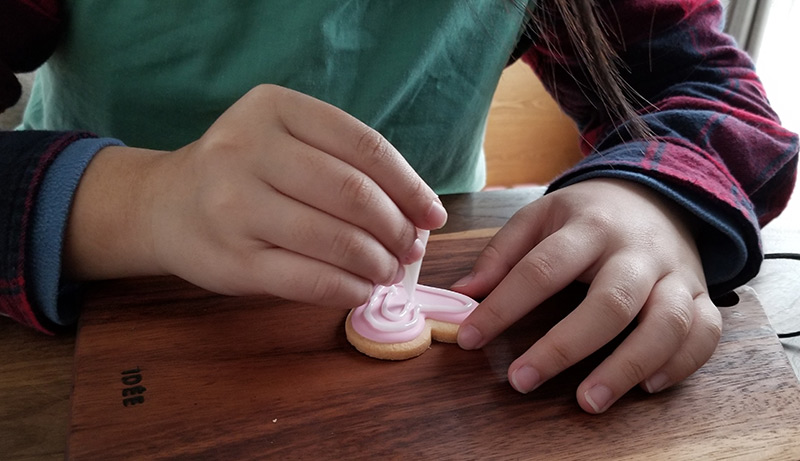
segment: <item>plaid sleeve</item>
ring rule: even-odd
[[[788,201],[796,177],[798,144],[797,136],[783,128],[771,108],[749,57],[737,48],[732,39],[721,31],[723,12],[718,0],[604,0],[596,3],[606,19],[623,66],[622,75],[626,82],[648,102],[636,104],[645,122],[656,136],[651,139],[635,139],[626,134],[625,123],[613,123],[587,88],[591,88],[566,37],[563,25],[553,22],[543,30],[522,58],[532,66],[566,113],[576,121],[583,137],[584,160],[553,182],[551,189],[563,187],[578,178],[605,176],[620,176],[620,172],[646,176],[676,194],[672,197],[702,219],[710,212],[732,226],[744,243],[746,261],[741,272],[721,284],[729,288],[744,282],[756,274],[761,261],[759,228],[780,213]],[[703,213],[690,205],[698,202],[705,204]]]
[[[13,132],[0,132],[0,225],[2,229],[0,244],[0,315],[6,315],[23,324],[48,333],[51,328],[50,322],[33,310],[27,277],[29,272],[27,253],[29,248],[33,205],[46,169],[62,149],[73,141],[86,135],[77,134],[42,132],[17,133]],[[59,0],[4,0],[0,9],[0,112],[15,104],[20,96],[21,88],[14,74],[33,70],[47,59],[56,46],[61,25]]]
[[[0,314],[8,316],[20,323],[43,332],[49,332],[57,328],[34,307],[30,277],[31,269],[29,256],[32,236],[33,208],[46,171],[56,157],[73,142],[91,136],[83,133],[21,131],[17,132],[0,132],[0,222],[3,237],[0,241]]]

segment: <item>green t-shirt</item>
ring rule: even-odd
[[[485,177],[482,144],[487,112],[500,75],[521,32],[525,14],[513,0],[245,0],[228,2],[193,0],[76,0],[67,2],[67,25],[63,39],[52,58],[38,71],[22,129],[89,130],[99,135],[117,138],[131,146],[173,150],[198,138],[224,110],[256,84],[273,83],[305,93],[344,109],[384,135],[438,193],[474,191],[484,186]]]

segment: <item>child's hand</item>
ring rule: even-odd
[[[575,184],[549,194],[518,212],[493,239],[479,258],[470,277],[455,286],[468,295],[481,296],[492,291],[460,328],[458,342],[466,349],[480,348],[543,301],[575,280],[590,283],[588,294],[580,305],[509,366],[508,374],[512,387],[525,394],[597,350],[615,337],[637,318],[638,324],[628,337],[578,386],[577,397],[580,405],[586,412],[601,413],[635,385],[640,384],[649,392],[657,392],[686,378],[709,359],[720,339],[721,316],[709,297],[698,252],[684,220],[666,200],[644,186],[620,180],[594,179]]]
[[[343,111],[306,95],[275,86],[261,86],[249,92],[225,112],[199,140],[172,153],[133,152],[126,148],[106,148],[94,159],[80,185],[68,235],[71,272],[82,278],[160,273],[175,274],[199,286],[223,294],[271,294],[312,303],[339,306],[354,306],[366,301],[374,283],[389,284],[402,278],[402,264],[419,258],[424,250],[416,240],[416,227],[430,229],[442,226],[447,216],[436,195],[382,136]],[[117,207],[104,205],[112,213],[128,214],[116,220],[129,222],[129,230],[105,223],[106,232],[88,228],[87,212],[97,199],[106,203],[127,189],[134,190],[133,199],[120,199]],[[106,243],[85,242],[90,234]],[[124,174],[127,164],[138,173]],[[135,177],[125,186],[127,176]]]

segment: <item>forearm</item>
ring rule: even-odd
[[[718,3],[696,0],[665,2],[661,0],[621,0],[615,3],[615,11],[604,11],[612,30],[619,30],[618,52],[625,65],[622,74],[627,84],[642,97],[634,101],[655,137],[648,139],[629,139],[625,122],[608,120],[595,98],[580,89],[587,86],[563,35],[543,33],[565,54],[552,55],[542,43],[537,43],[524,57],[537,71],[567,113],[575,119],[582,131],[585,152],[589,155],[585,169],[596,169],[604,165],[612,169],[627,168],[644,172],[657,171],[660,179],[678,187],[687,187],[734,207],[744,214],[755,213],[755,220],[763,225],[785,206],[796,169],[797,136],[781,127],[777,116],[770,107],[752,62],[721,30],[722,10]],[[633,152],[619,155],[626,148]]]
[[[548,54],[546,47],[534,46],[525,57],[538,71],[564,108],[576,121],[582,130],[586,159],[553,183],[554,189],[593,177],[619,177],[647,184],[689,211],[707,225],[697,236],[711,290],[716,293],[730,289],[746,281],[758,271],[761,259],[758,229],[785,207],[797,169],[797,136],[782,127],[768,103],[751,61],[720,31],[721,9],[718,3],[692,0],[665,2],[658,0],[619,0],[619,25],[624,46],[617,50],[627,67],[623,72],[628,84],[652,105],[640,105],[642,119],[652,132],[650,138],[633,138],[625,123],[608,119],[603,111],[596,111],[597,101],[584,94],[573,78],[583,76],[570,56]],[[562,37],[550,36],[558,42]]]
[[[160,180],[156,177],[166,153],[157,151],[118,146],[111,146],[101,150],[88,166],[77,189],[66,228],[63,258],[64,276],[74,280],[87,280],[163,274],[153,250],[151,218]]]

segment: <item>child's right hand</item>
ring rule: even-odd
[[[204,288],[224,294],[269,294],[317,304],[352,306],[365,302],[374,284],[388,284],[402,277],[402,265],[420,257],[423,249],[416,241],[416,228],[431,229],[443,226],[447,215],[434,193],[390,144],[375,131],[339,109],[308,96],[280,87],[265,85],[253,89],[228,109],[199,140],[170,154],[123,147],[107,147],[96,155],[78,187],[67,230],[64,268],[78,280],[154,274],[174,274]]]

